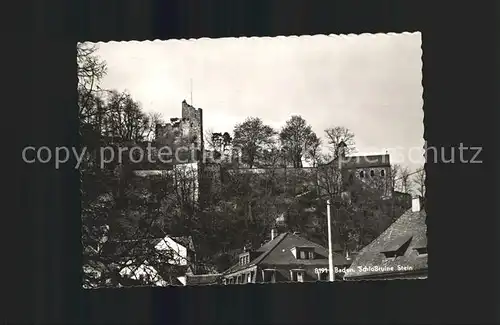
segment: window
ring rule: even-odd
[[[263,282],[271,283],[275,283],[276,281],[276,275],[275,270],[263,270]]]
[[[314,248],[310,247],[296,247],[292,249],[292,252],[296,258],[301,260],[314,259]]]
[[[244,265],[249,263],[250,262],[250,258],[249,254],[245,254],[247,255],[240,256],[240,265]]]
[[[370,170],[370,176],[373,177],[375,176],[375,171],[374,170]]]
[[[318,276],[319,281],[328,281],[329,279],[329,273],[327,272],[320,272],[319,271]]]
[[[304,250],[300,250],[300,259],[306,259],[306,252]]]
[[[364,178],[365,174],[364,175],[364,171],[360,171],[359,174],[360,178]]]
[[[427,253],[427,247],[421,247],[419,248],[415,248],[416,252],[417,250],[418,255],[426,255]]]
[[[291,281],[296,282],[304,282],[304,271],[300,270],[291,270]]]
[[[383,178],[385,175],[385,170],[382,169],[380,172],[380,174]]]
[[[396,251],[385,251],[387,252],[383,252],[384,256],[387,258],[394,258],[398,256],[398,252]],[[400,254],[399,256],[401,256]]]
[[[396,258],[402,256],[404,256],[408,248],[412,238],[411,236],[406,236],[400,238],[394,242],[391,246],[387,248],[382,252],[386,258]]]

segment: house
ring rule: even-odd
[[[128,283],[126,279],[131,280],[130,284],[139,281],[145,280],[148,284],[153,284],[162,286],[167,285],[183,285],[182,280],[187,274],[193,274],[196,270],[195,266],[196,256],[194,245],[191,237],[176,237],[167,235],[166,237],[138,240],[108,241],[103,248],[103,255],[112,261],[113,267],[119,274]]]
[[[299,234],[286,232],[275,236],[274,230],[271,236],[271,240],[255,251],[250,250],[246,251],[239,255],[239,262],[227,270],[223,274],[223,284],[266,283],[285,282],[328,281],[328,250],[323,247],[300,236]],[[350,265],[348,260],[338,253],[333,253],[333,262],[339,271]]]
[[[377,238],[372,242],[361,250],[353,261],[351,266],[344,278],[348,280],[393,279],[422,279],[427,278],[428,268],[426,224],[426,214],[422,204],[421,198],[417,197],[412,200],[412,208],[408,210],[391,225]]]

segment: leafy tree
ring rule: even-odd
[[[232,152],[232,147],[233,139],[229,133],[227,132],[222,133],[218,132],[214,132],[214,131],[210,129],[205,132],[205,148],[213,152],[213,158],[217,160],[229,158]]]
[[[306,156],[310,162],[311,162],[313,167],[317,167],[321,154],[321,146],[322,142],[320,138],[318,138],[315,134],[311,137],[311,141],[306,151]]]
[[[295,115],[290,118],[280,132],[280,139],[288,158],[292,164],[293,167],[298,168],[303,167],[302,160],[309,152],[316,152],[316,150],[319,146],[319,140],[309,124],[300,116]]]
[[[274,137],[277,132],[271,127],[264,124],[260,118],[253,117],[249,117],[242,123],[236,125],[233,132],[234,136],[233,141],[233,146],[241,150],[242,160],[249,168],[252,168],[259,164],[263,159],[265,150],[270,149],[275,141]]]

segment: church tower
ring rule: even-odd
[[[346,150],[347,145],[346,145],[344,141],[339,141],[341,142],[337,145],[336,152],[336,158],[341,158],[341,159],[345,158]]]

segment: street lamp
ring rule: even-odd
[[[327,218],[328,240],[328,248],[329,254],[328,252],[329,266],[329,281],[331,282],[335,281],[334,267],[333,262],[333,254],[332,239],[331,218],[331,204],[330,199],[327,199]]]
[[[329,270],[329,279],[330,283],[335,281],[335,276],[333,260],[332,228],[331,223],[331,206],[332,204],[330,199],[326,199],[327,207],[327,218],[328,240],[328,248]],[[310,192],[311,191],[308,191],[304,193],[296,196],[297,197],[299,197],[306,194]],[[315,201],[321,200],[320,199],[320,198],[315,199]],[[338,201],[337,200],[337,205],[338,205]]]

